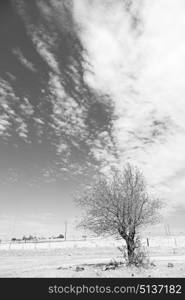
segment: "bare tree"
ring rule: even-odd
[[[126,242],[128,258],[129,263],[132,263],[134,258],[136,246],[136,231],[143,225],[150,224],[158,220],[158,210],[162,203],[157,199],[152,199],[147,192],[144,177],[142,173],[137,167],[127,164],[122,172],[115,170],[113,176],[109,179],[101,177],[91,186],[86,189],[80,197],[78,197],[77,202],[80,207],[85,210],[85,214],[79,226],[81,226],[98,234],[108,234],[121,236]]]

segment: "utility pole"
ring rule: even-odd
[[[65,242],[67,238],[67,221],[65,221]]]
[[[170,236],[171,234],[169,224],[165,224],[164,226],[165,228],[165,232],[167,236]]]
[[[171,236],[171,233],[169,224],[167,224],[168,231],[168,235]]]

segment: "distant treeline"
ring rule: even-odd
[[[11,240],[13,242],[30,241],[40,240],[44,240],[48,239],[48,238],[44,237],[39,237],[31,235],[30,234],[27,238],[25,235],[21,238],[17,238],[13,237]],[[57,235],[59,236],[53,236],[49,237],[50,240],[51,239],[63,239],[64,237],[64,235],[62,234]]]

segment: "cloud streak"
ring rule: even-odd
[[[79,28],[73,14],[74,10],[72,1],[65,0],[60,3],[56,1],[35,1],[29,2],[22,1],[12,1],[13,10],[10,14],[18,36],[23,36],[19,39],[11,36],[6,37],[2,34],[2,43],[5,38],[5,48],[2,53],[3,62],[1,86],[3,103],[0,124],[0,133],[5,155],[7,145],[12,148],[12,158],[15,151],[20,153],[20,158],[13,165],[19,169],[26,169],[31,167],[22,167],[21,157],[25,156],[25,164],[29,161],[31,156],[35,170],[41,168],[34,181],[39,181],[41,177],[45,180],[55,180],[57,176],[67,178],[67,172],[69,176],[85,176],[99,171],[99,164],[103,170],[110,161],[114,161],[115,147],[112,135],[112,123],[113,107],[110,97],[89,85],[84,79],[87,58],[85,49],[77,34]],[[45,174],[53,174],[46,177]],[[53,173],[51,171],[53,164]]]
[[[185,142],[185,124],[184,120],[185,110],[184,96],[185,92],[184,78],[185,74],[185,43],[183,38],[185,27],[184,15],[185,11],[184,1],[180,0],[176,1],[163,0],[151,1],[83,1],[75,1],[75,12],[76,18],[81,25],[81,30],[79,34],[88,51],[89,63],[92,67],[90,72],[86,71],[86,81],[93,87],[109,94],[114,102],[116,118],[113,122],[113,130],[119,155],[119,165],[123,165],[127,161],[133,162],[142,168],[151,186],[168,201],[170,207],[184,203],[183,195],[185,178],[183,173],[185,160],[184,152]]]

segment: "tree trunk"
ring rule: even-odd
[[[134,261],[135,249],[136,247],[134,237],[135,239],[135,230],[132,230],[128,235],[123,231],[120,230],[119,233],[124,240],[125,240],[127,248],[128,262],[130,264],[132,264]]]
[[[135,251],[134,253],[135,249],[135,243],[134,238],[128,238],[126,241],[127,246],[128,260],[129,264],[132,264],[134,261],[134,257]]]

